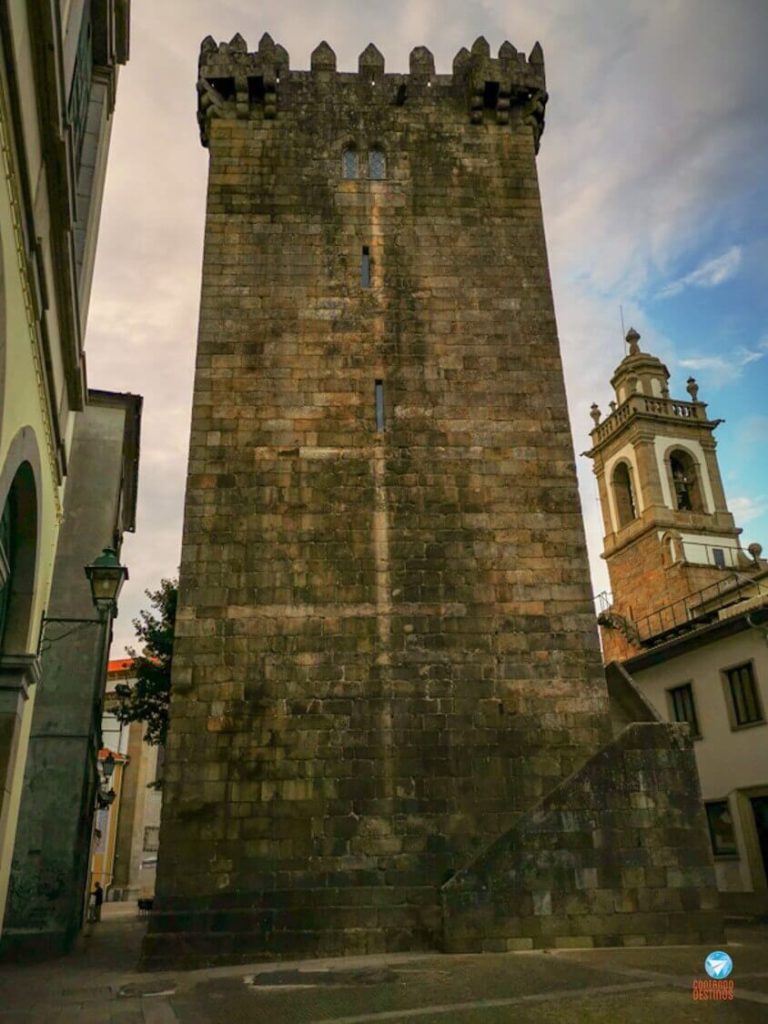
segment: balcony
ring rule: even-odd
[[[634,394],[613,411],[606,419],[591,431],[591,438],[595,447],[603,443],[627,422],[634,414],[642,414],[673,419],[695,420],[706,423],[706,404],[699,402],[691,402],[673,399]]]

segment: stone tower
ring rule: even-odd
[[[599,657],[549,277],[535,163],[546,98],[542,51],[537,44],[528,59],[507,42],[493,59],[484,38],[457,54],[452,74],[436,74],[429,50],[414,49],[408,75],[384,73],[384,59],[372,44],[361,54],[357,73],[337,73],[334,52],[323,42],[312,54],[310,71],[292,71],[285,50],[266,35],[252,54],[239,34],[228,44],[203,41],[198,85],[201,138],[211,152],[202,296],[156,905],[143,953],[147,964],[423,948],[487,948],[487,942],[545,943],[579,931],[566,914],[540,924],[548,903],[531,901],[542,858],[521,872],[515,919],[481,923],[494,884],[475,892],[484,850],[515,828],[552,791],[570,800],[567,781],[610,739],[607,695]],[[576,886],[576,861],[562,874],[562,899]]]
[[[688,378],[686,401],[670,398],[667,367],[657,358],[639,349],[640,334],[631,329],[625,337],[630,349],[610,381],[615,393],[609,416],[602,422],[600,410],[593,404],[592,448],[588,453],[596,475],[605,530],[604,553],[609,572],[614,603],[600,615],[605,662],[620,660],[636,652],[641,643],[666,635],[688,621],[697,604],[716,596],[718,586],[736,570],[745,571],[754,563],[740,547],[738,530],[726,503],[717,457],[714,430],[722,421],[708,419],[706,404],[699,400],[696,380]]]

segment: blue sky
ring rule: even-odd
[[[711,416],[727,420],[718,430],[720,463],[731,508],[744,531],[743,540],[768,544],[768,67],[763,51],[768,34],[768,4],[763,0],[525,0],[388,0],[289,0],[271,9],[247,0],[133,0],[131,61],[121,73],[87,340],[90,385],[145,394],[138,532],[123,549],[132,576],[123,593],[113,655],[132,639],[130,620],[146,602],[142,592],[178,566],[199,293],[207,156],[199,144],[195,116],[196,64],[200,41],[207,33],[226,40],[239,30],[253,49],[265,29],[287,48],[294,68],[308,68],[310,51],[325,37],[337,53],[340,70],[352,70],[368,41],[376,42],[391,71],[406,71],[410,49],[423,43],[435,53],[437,72],[448,72],[457,50],[483,33],[495,52],[505,39],[528,53],[537,39],[544,48],[550,97],[539,162],[546,231],[576,453],[588,448],[591,401],[607,409],[610,375],[623,354],[620,314],[642,334],[641,347],[664,358],[672,374],[671,393],[685,398],[685,378],[696,376]],[[590,464],[577,457],[595,592],[608,585],[600,551],[602,530]]]

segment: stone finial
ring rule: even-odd
[[[639,342],[641,335],[631,326],[626,335],[625,339],[629,346],[629,356],[640,354]]]
[[[359,55],[359,71],[360,75],[369,74],[375,75],[384,73],[385,63],[384,57],[374,44],[370,43],[363,52]]]
[[[259,41],[258,50],[259,55],[263,60],[268,59],[274,59],[275,51],[275,45],[274,41],[269,33],[265,32]]]
[[[750,555],[753,559],[755,563],[759,565],[761,554],[762,556],[762,546],[757,542],[753,542],[748,545],[747,550]]]
[[[503,60],[516,59],[517,57],[517,53],[516,49],[509,41],[505,41],[501,46],[498,52],[498,57]]]
[[[335,53],[326,41],[322,41],[311,54],[311,71],[335,71],[337,66],[337,61]]]
[[[616,411],[617,406],[617,402],[614,400],[609,401],[609,406],[611,414]]]
[[[602,414],[597,404],[593,402],[590,409],[590,415],[594,422],[597,427],[600,422]]]
[[[544,57],[542,48],[540,43],[537,41],[534,45],[528,58],[528,62],[533,65],[544,67]]]
[[[247,45],[245,40],[241,34],[238,31],[229,42],[229,48],[232,53],[247,53]]]
[[[435,63],[433,53],[426,47],[420,46],[413,49],[410,54],[409,63],[409,68],[412,75],[428,76],[435,74]]]
[[[472,45],[471,50],[471,54],[474,56],[480,56],[490,58],[490,47],[488,42],[483,36],[479,36]]]
[[[466,47],[462,47],[458,52],[454,58],[453,65],[453,69],[454,73],[461,71],[467,64],[470,59],[470,52]]]
[[[216,41],[211,35],[207,35],[201,42],[200,52],[201,56],[217,52],[218,48]]]
[[[686,389],[692,400],[694,402],[698,401],[699,386],[693,377],[689,377],[687,381]]]

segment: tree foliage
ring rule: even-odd
[[[135,680],[131,683],[118,683],[114,689],[118,702],[113,712],[123,725],[136,721],[146,723],[145,742],[155,745],[165,744],[168,728],[174,633],[178,592],[178,581],[174,579],[162,579],[158,590],[145,592],[150,601],[151,610],[143,610],[133,624],[138,639],[142,645],[140,653],[132,648],[126,648],[134,663]]]

